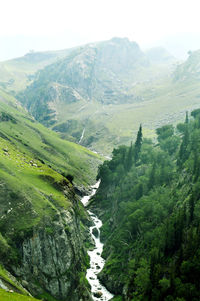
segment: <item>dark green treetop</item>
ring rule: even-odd
[[[142,126],[141,123],[138,131],[136,140],[135,145],[135,154],[134,152],[135,162],[139,161],[138,160],[140,151],[141,151],[142,141]]]

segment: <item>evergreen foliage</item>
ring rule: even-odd
[[[104,224],[102,228],[102,233],[105,243],[104,256],[107,260],[104,268],[99,277],[109,289],[124,300],[163,300],[167,301],[176,300],[199,300],[200,292],[200,286],[199,282],[200,272],[199,258],[200,254],[200,148],[200,110],[196,110],[191,113],[192,117],[189,121],[188,113],[184,123],[178,125],[176,131],[171,124],[157,129],[158,139],[158,144],[154,146],[150,141],[142,138],[142,128],[140,127],[134,147],[121,146],[113,151],[113,157],[111,161],[106,161],[99,169],[98,177],[101,181],[100,187],[91,206],[98,212],[100,210]],[[132,152],[134,160],[130,157]]]
[[[142,142],[142,126],[141,123],[138,131],[136,140],[135,145],[134,158],[135,156],[135,161],[136,163],[139,157],[139,154],[141,150]]]

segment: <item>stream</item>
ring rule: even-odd
[[[96,300],[101,300],[106,301],[110,300],[114,297],[113,296],[100,282],[97,277],[98,273],[102,270],[105,263],[105,261],[101,256],[103,249],[103,243],[101,243],[100,238],[100,229],[102,225],[102,223],[100,219],[94,214],[90,211],[89,210],[87,211],[95,225],[90,227],[90,232],[91,236],[95,243],[95,247],[92,251],[88,251],[88,254],[90,258],[90,267],[87,271],[86,277],[91,286],[91,291],[93,300],[98,301]],[[99,181],[93,186],[92,187],[92,191],[90,195],[88,196],[84,196],[81,200],[84,206],[88,206],[87,205],[91,197],[96,193],[96,189],[99,187],[100,181]],[[96,228],[95,235],[93,233],[93,229]]]

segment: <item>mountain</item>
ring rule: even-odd
[[[102,157],[79,144],[107,154],[114,147],[111,158],[99,166],[97,179],[101,180],[100,186],[90,205],[93,211],[103,220],[102,233],[105,244],[103,255],[107,262],[99,276],[104,285],[115,295],[114,300],[183,300],[198,300],[200,291],[199,282],[200,269],[198,262],[200,253],[199,192],[200,183],[199,154],[200,117],[199,102],[200,88],[198,82],[199,53],[192,53],[186,62],[179,64],[163,49],[154,49],[144,54],[136,43],[125,39],[114,38],[109,41],[92,44],[59,53],[33,53],[3,65],[12,68],[3,73],[0,95],[0,271],[0,299],[10,297],[5,291],[14,290],[13,300],[33,300],[30,293],[37,298],[47,301],[70,300],[91,300],[90,288],[85,276],[90,263],[87,251],[92,245],[88,226],[92,225],[90,217],[78,199],[89,185],[94,183],[98,165],[103,161]],[[184,123],[178,123],[187,112]],[[174,121],[179,124],[175,127],[169,124]],[[17,95],[17,99],[7,92],[13,90],[12,95]],[[129,143],[137,136],[135,144]],[[135,131],[140,123],[139,132]],[[12,80],[5,80],[7,75]]]
[[[126,39],[113,38],[112,40],[96,44],[87,45],[74,51],[70,55],[56,63],[51,65],[40,72],[34,82],[25,92],[25,98],[28,93],[30,98],[24,101],[34,114],[36,114],[34,107],[35,97],[39,91],[41,102],[47,106],[50,102],[52,107],[58,97],[61,102],[70,103],[79,101],[83,99],[90,102],[95,101],[105,104],[114,103],[127,102],[128,97],[125,92],[126,86],[126,81],[132,81],[139,78],[139,69],[148,65],[149,63],[137,44]]]
[[[89,209],[96,213],[104,221],[101,231],[105,245],[103,253],[106,263],[99,277],[103,283],[115,296],[114,300],[146,300],[150,301],[161,300],[198,300],[200,292],[199,280],[200,272],[199,260],[200,248],[199,232],[200,228],[200,217],[199,213],[200,199],[199,189],[200,185],[200,171],[199,167],[200,157],[200,109],[195,109],[190,116],[186,114],[185,122],[178,124],[176,128],[172,125],[166,125],[157,129],[157,143],[153,144],[151,140],[144,137],[140,126],[135,143],[128,147],[122,146],[113,150],[112,160],[106,161],[99,168],[98,177],[101,181],[99,189],[90,204]]]
[[[102,158],[82,147],[71,142],[61,140],[58,135],[35,121],[21,106],[15,98],[0,90],[0,201],[1,205],[0,210],[0,287],[9,290],[29,296],[29,292],[40,299],[51,300],[62,300],[68,298],[72,300],[90,300],[88,284],[85,279],[85,273],[88,263],[86,248],[91,243],[87,226],[90,220],[76,193],[93,182],[94,184],[97,167]],[[13,294],[13,300],[32,300],[32,298]],[[0,300],[10,298],[8,293],[0,289]]]
[[[183,63],[178,66],[174,75],[174,79],[177,81],[190,81],[188,82],[194,81],[198,81],[200,77],[200,50],[196,50],[198,51],[191,51],[190,50],[188,59]]]
[[[130,42],[128,39],[114,38],[108,41],[96,43],[84,46],[74,50],[66,57],[46,67],[35,75],[35,79],[23,92],[19,93],[17,97],[22,103],[37,120],[61,133],[63,138],[71,139],[72,141],[79,142],[84,130],[84,136],[80,143],[86,146],[100,151],[107,152],[112,148],[111,143],[115,144],[123,143],[130,140],[129,133],[134,132],[132,128],[136,110],[139,104],[144,102],[145,98],[146,90],[151,90],[148,86],[167,77],[172,72],[171,67],[171,61],[168,65],[152,61],[143,53],[135,42]],[[119,136],[118,125],[118,114],[125,115],[129,111],[133,114],[132,127],[129,123],[129,117],[121,122],[126,131]],[[103,138],[106,149],[102,149],[101,143]],[[116,123],[117,127],[107,124],[113,119],[112,125]],[[125,124],[128,120],[127,128]],[[152,95],[151,91],[148,94]]]
[[[17,91],[23,90],[33,81],[35,72],[56,61],[68,55],[73,49],[67,49],[65,50],[54,51],[38,52],[30,52],[23,56],[18,58],[2,62],[0,62],[0,86],[5,89],[9,92],[15,93]]]
[[[93,150],[109,155],[114,147],[121,144],[128,144],[135,137],[139,124],[142,123],[145,132],[150,138],[155,137],[155,128],[165,124],[183,120],[185,111],[191,111],[198,107],[200,90],[198,82],[193,80],[185,84],[181,81],[175,81],[176,75],[181,65],[163,48],[155,48],[144,53],[135,42],[131,42],[127,39],[113,38],[112,40],[87,45],[73,49],[64,57],[38,71],[25,90],[18,93],[17,97],[21,102],[36,119],[60,134],[62,138],[81,144]]]

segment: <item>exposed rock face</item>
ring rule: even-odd
[[[191,52],[191,51],[188,52],[189,56],[187,60],[181,64],[177,66],[176,70],[174,73],[174,80],[177,81],[185,81],[190,80],[188,81],[195,80],[199,80],[200,76],[200,50],[199,50]]]
[[[139,47],[137,43],[131,42],[126,38],[114,38],[108,41],[87,45],[71,52],[69,56],[53,64],[48,66],[39,72],[35,80],[19,97],[36,119],[49,126],[56,122],[58,116],[59,118],[59,107],[63,105],[70,104],[83,101],[87,102],[96,101],[103,104],[116,104],[129,102],[135,96],[127,94],[127,90],[131,83],[139,79],[141,69],[148,67],[149,61]]]
[[[76,300],[90,300],[90,296],[87,292],[87,288],[85,288],[84,296],[81,291],[77,289],[80,285],[79,281],[82,270],[82,263],[83,256],[86,256],[83,246],[83,234],[80,229],[79,224],[79,220],[77,220],[73,211],[63,211],[57,215],[57,220],[40,228],[35,229],[32,237],[24,240],[20,250],[22,259],[19,267],[13,267],[14,270],[17,276],[29,283],[28,288],[30,292],[34,295],[41,292],[41,288],[49,292],[51,295],[60,300],[69,300],[69,298]]]

